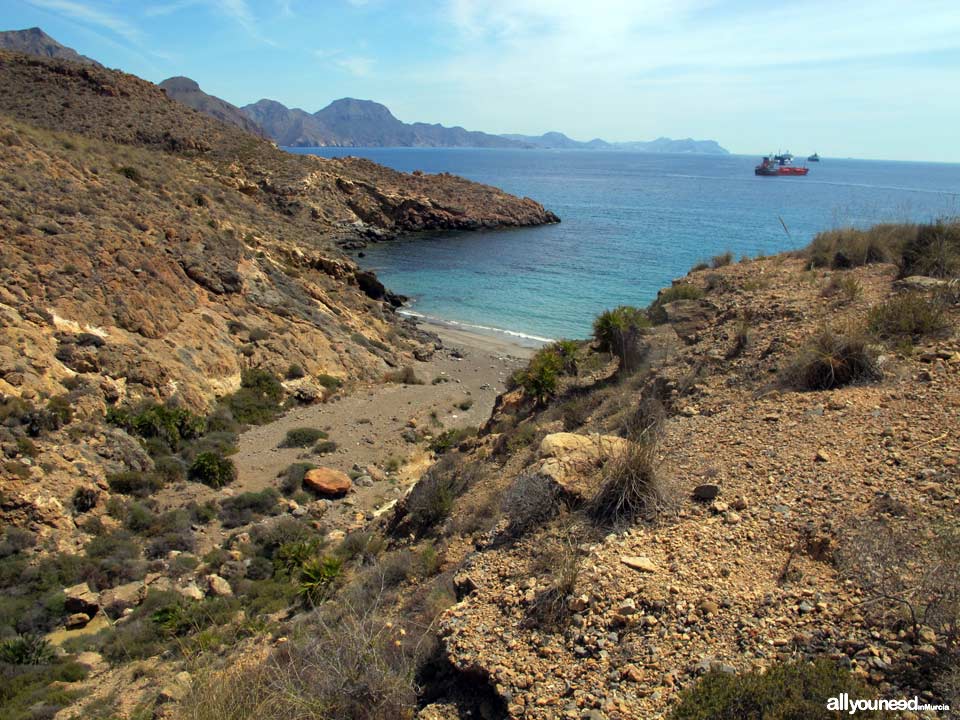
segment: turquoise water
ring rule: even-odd
[[[867,225],[883,221],[925,220],[960,215],[960,165],[823,159],[805,178],[765,178],[752,175],[757,158],[741,156],[655,155],[621,152],[446,149],[318,149],[308,150],[326,156],[359,155],[403,171],[450,172],[538,200],[561,217],[562,224],[544,227],[456,234],[435,234],[367,247],[360,263],[375,270],[389,288],[412,298],[409,310],[430,317],[543,338],[586,337],[596,313],[619,304],[647,305],[661,288],[699,262],[730,249],[736,256],[766,254],[802,247],[819,231],[842,225]]]

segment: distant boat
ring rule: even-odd
[[[816,152],[811,155],[806,159],[810,162],[819,162],[820,160],[820,156]]]
[[[805,176],[810,171],[807,167],[792,166],[792,155],[787,153],[785,154],[772,155],[763,157],[760,164],[755,167],[755,175],[760,176]]]

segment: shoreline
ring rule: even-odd
[[[460,323],[456,321],[447,321],[421,315],[412,311],[400,309],[400,314],[414,321],[417,325],[439,337],[444,346],[449,349],[458,346],[490,353],[500,357],[528,359],[534,355],[537,350],[553,341],[549,339],[529,336],[498,329]]]

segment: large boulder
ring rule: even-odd
[[[112,588],[101,593],[100,598],[101,605],[109,616],[116,618],[123,614],[125,610],[138,606],[144,599],[146,592],[144,582],[135,581]]]
[[[98,594],[90,589],[86,582],[64,588],[65,603],[64,608],[68,614],[85,614],[92,618],[98,612],[100,605],[100,599]]]
[[[303,485],[310,490],[324,497],[341,497],[351,490],[352,483],[349,477],[341,471],[329,468],[317,468],[308,471],[304,476]]]
[[[562,432],[548,435],[542,440],[539,449],[539,454],[542,460],[536,472],[554,481],[566,494],[585,499],[592,496],[596,492],[598,471],[609,458],[618,454],[629,446],[629,441],[621,437],[597,434],[589,435]]]

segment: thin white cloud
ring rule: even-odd
[[[33,6],[67,16],[77,21],[102,28],[122,37],[132,43],[141,43],[143,38],[141,31],[136,26],[124,19],[113,14],[77,0],[26,0]]]
[[[338,67],[357,77],[367,77],[372,74],[376,61],[372,58],[364,56],[344,56],[335,58],[333,62]]]

